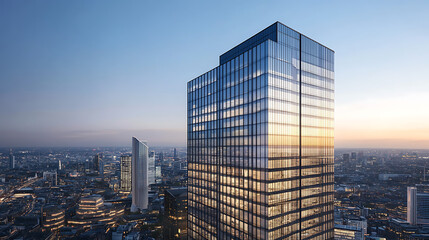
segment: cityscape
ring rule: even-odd
[[[150,170],[152,182],[146,193],[148,205],[142,207],[142,211],[132,212],[132,202],[130,182],[131,146],[121,148],[29,148],[1,149],[0,154],[1,164],[0,189],[1,193],[0,218],[1,222],[0,235],[3,239],[187,239],[187,222],[188,200],[187,194],[188,176],[187,153],[186,148],[150,148],[147,157],[153,160],[156,167]],[[426,176],[429,168],[429,150],[371,149],[339,149],[335,151],[334,212],[334,223],[335,239],[427,239],[429,232],[427,223],[429,219],[429,176]]]
[[[403,52],[403,58],[415,58],[417,63],[403,63],[402,69],[383,64],[393,64],[405,41],[429,41],[427,29],[412,39],[396,38],[397,28],[408,27],[404,35],[410,36],[427,25],[429,4],[425,2],[380,1],[372,6],[334,1],[324,4],[312,2],[271,4],[249,1],[246,14],[239,3],[231,3],[225,11],[225,19],[218,19],[218,11],[229,3],[168,2],[163,4],[142,2],[38,2],[5,0],[0,3],[0,28],[5,37],[1,38],[0,95],[0,239],[33,240],[74,239],[125,240],[184,239],[397,240],[429,240],[429,133],[427,104],[429,85],[423,80],[426,69],[421,65],[429,54],[426,44],[418,51]],[[351,26],[357,26],[362,13],[367,18],[360,23],[369,31],[342,38]],[[328,16],[322,20],[297,18],[309,8],[312,16],[324,16],[323,10],[329,11]],[[410,8],[405,22],[397,20],[397,13]],[[375,66],[371,59],[386,55],[385,62]],[[375,9],[383,7],[391,10],[381,17]],[[376,33],[380,23],[386,24],[386,32]],[[392,41],[381,44],[384,35]],[[384,72],[389,80],[378,79]],[[406,75],[409,84],[400,84]],[[254,12],[269,12],[254,17]],[[365,58],[370,63],[359,63]]]

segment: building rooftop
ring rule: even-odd
[[[278,43],[278,31],[288,32],[288,35],[291,35],[297,38],[301,35],[323,46],[332,51],[334,51],[327,47],[291,28],[287,26],[282,23],[277,21],[263,30],[226,52],[219,57],[219,64],[221,65],[229,61],[245,52],[262,43],[267,40],[271,40]]]
[[[176,188],[167,190],[170,194],[176,198],[182,196],[186,196],[187,194],[187,187],[182,187],[180,188]]]

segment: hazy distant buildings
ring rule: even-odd
[[[352,152],[351,155],[351,160],[353,161],[357,161],[357,153],[356,152]]]
[[[90,161],[88,160],[90,159],[86,159],[84,163],[84,172],[87,174],[91,172],[93,168],[93,167]]]
[[[103,176],[104,172],[104,164],[102,158],[102,154],[100,153],[95,155],[93,161],[93,165],[94,169],[93,170],[97,172],[102,176]]]
[[[188,239],[334,239],[333,203],[334,183],[333,167],[334,141],[333,129],[334,109],[334,52],[318,43],[278,22],[277,22],[220,56],[220,63],[218,67],[188,82]]]
[[[101,155],[100,154],[96,154],[95,156],[94,154],[93,161],[93,169],[94,171],[98,171],[99,169],[101,159]]]
[[[131,211],[134,212],[148,208],[148,170],[149,152],[149,148],[145,142],[140,142],[137,138],[133,137],[132,140],[132,202]]]
[[[121,161],[121,164],[120,162],[121,170],[120,186],[122,192],[131,192],[132,186],[132,156],[130,155],[124,155],[120,157]]]
[[[416,225],[417,223],[417,188],[415,187],[408,187],[407,190],[407,222],[411,224],[412,225]]]
[[[162,183],[162,167],[160,166],[156,166],[155,169],[155,183],[157,184]]]
[[[350,161],[350,156],[347,152],[346,154],[343,154],[343,162],[345,163],[349,163]]]
[[[9,159],[9,167],[10,169],[14,169],[15,167],[15,157],[12,152],[12,150],[10,150]]]
[[[412,176],[409,174],[378,174],[378,180],[382,181],[386,181],[396,179],[396,180],[399,179],[404,179],[409,178]]]
[[[48,171],[44,171],[43,174],[43,180],[47,181],[48,182],[50,186],[56,186],[58,182],[58,175],[56,171],[51,171],[53,172]]]
[[[155,184],[156,182],[156,173],[155,160],[156,156],[154,151],[150,151],[148,161],[148,185]]]

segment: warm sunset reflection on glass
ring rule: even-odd
[[[188,83],[188,236],[192,239],[333,239],[333,162],[334,146],[333,129],[334,107],[334,52],[312,40],[280,23],[276,23],[221,56],[219,66]]]

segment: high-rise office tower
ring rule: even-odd
[[[84,171],[85,173],[89,173],[92,168],[91,161],[90,163],[89,159],[86,159],[84,163]]]
[[[156,182],[155,176],[156,176],[155,158],[156,156],[154,151],[150,151],[148,161],[148,185],[155,184]]]
[[[429,193],[421,192],[416,188],[418,187],[408,187],[407,190],[407,220],[411,225],[422,224],[428,224],[429,222]]]
[[[177,150],[178,149],[174,148],[174,152],[173,157],[175,161],[177,158]]]
[[[416,225],[417,223],[417,188],[415,187],[407,187],[407,221],[412,225]]]
[[[101,177],[104,178],[104,163],[102,159],[101,158],[99,164],[99,168],[98,172]]]
[[[162,170],[161,166],[156,166],[155,171],[155,183],[160,184],[158,183],[162,183]]]
[[[100,153],[95,155],[94,154],[93,163],[93,170],[95,171],[99,171],[100,169],[100,167],[102,159],[102,155]]]
[[[132,186],[132,159],[131,155],[125,155],[121,156],[121,191],[124,192],[131,192]]]
[[[345,163],[349,163],[350,159],[350,155],[348,154],[343,154],[343,162]]]
[[[12,149],[10,150],[9,159],[9,167],[10,169],[14,169],[15,167],[15,156],[13,154]]]
[[[131,211],[134,212],[148,208],[148,172],[149,148],[146,142],[142,142],[133,136],[132,141],[132,202]]]
[[[357,156],[356,152],[352,152],[351,155],[351,159],[352,161],[356,161],[357,160]]]
[[[180,188],[176,188],[165,190],[164,205],[164,209],[166,220],[163,229],[164,229],[163,236],[164,239],[187,239],[187,220],[186,222],[187,214],[187,187],[182,187]]]
[[[417,193],[417,220],[419,224],[428,224],[429,222],[429,193]]]
[[[220,63],[218,67],[188,82],[188,238],[193,239],[334,239],[333,207],[334,179],[333,171],[334,149],[333,123],[334,113],[334,52],[328,48],[280,23],[277,22],[220,56]]]
[[[46,171],[44,172],[43,173],[43,179],[48,182],[49,182],[50,186],[56,186],[58,183],[58,176],[57,171],[51,171],[53,172]]]

